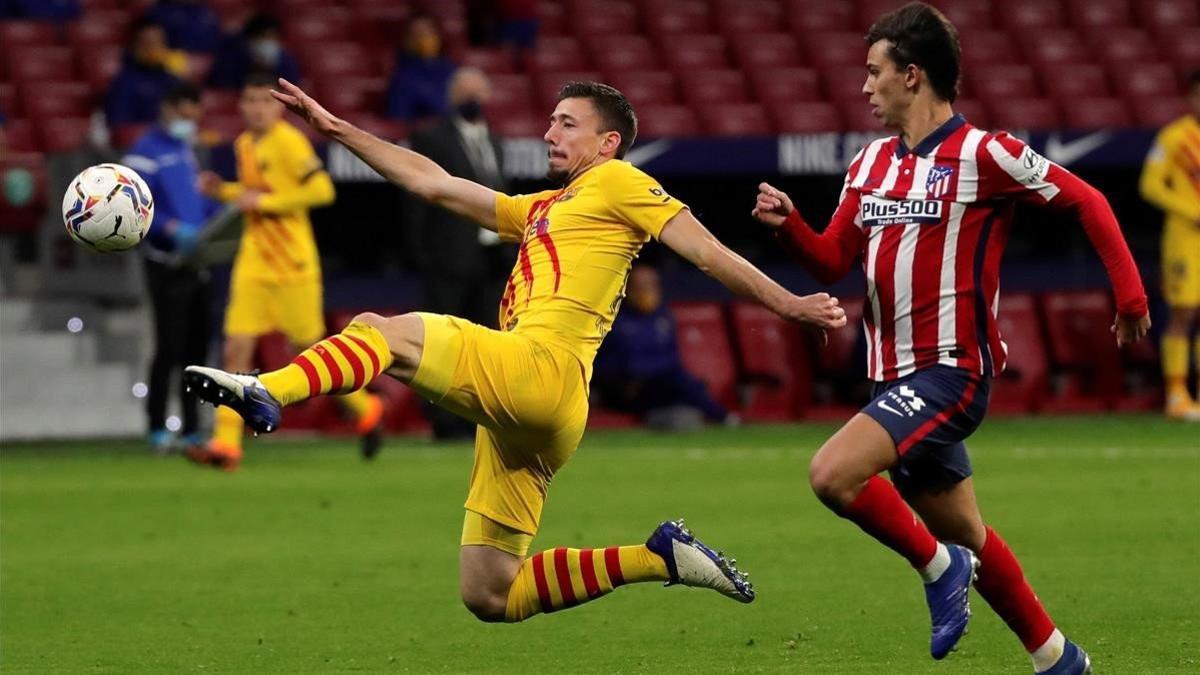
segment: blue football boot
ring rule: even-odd
[[[932,657],[939,660],[945,657],[955,646],[965,633],[970,615],[968,592],[970,585],[975,578],[975,571],[979,563],[973,553],[968,548],[946,543],[951,559],[951,564],[937,580],[925,585],[926,600],[931,613],[932,629],[930,652]]]
[[[256,375],[235,374],[212,368],[200,366],[188,366],[184,373],[184,381],[187,391],[212,404],[228,406],[240,415],[255,434],[272,432],[280,425],[282,405],[266,390]]]
[[[713,589],[726,596],[744,603],[751,603],[756,596],[748,574],[736,569],[736,559],[728,559],[720,552],[714,551],[698,540],[685,528],[682,520],[663,522],[646,541],[646,546],[666,562],[670,578],[665,585],[681,585]]]
[[[1092,673],[1091,661],[1087,653],[1068,639],[1064,646],[1063,654],[1051,668],[1043,671],[1038,671],[1037,675],[1084,675]]]

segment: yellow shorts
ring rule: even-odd
[[[1200,308],[1200,228],[1168,224],[1164,231],[1162,241],[1162,273],[1164,298],[1171,307]]]
[[[588,414],[587,387],[581,361],[568,351],[521,334],[488,329],[455,317],[419,312],[425,328],[423,356],[410,386],[421,396],[478,424],[475,446],[475,457],[465,509],[530,538],[537,532],[542,509],[552,477],[574,453],[583,434]],[[494,544],[487,541],[466,541],[468,532],[464,530],[464,543]]]
[[[278,284],[260,280],[235,278],[231,284],[229,298],[225,316],[224,331],[225,335],[257,336],[276,331],[282,332],[293,344],[306,345],[322,338],[325,334],[323,311],[323,289],[319,279],[295,284]]]

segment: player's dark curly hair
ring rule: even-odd
[[[620,134],[621,141],[615,154],[616,159],[622,159],[632,145],[636,137],[638,124],[636,115],[630,103],[622,93],[609,85],[593,82],[570,82],[562,87],[558,95],[559,101],[569,98],[586,98],[590,100],[598,112],[601,123],[601,132],[615,131]]]
[[[202,95],[200,88],[190,82],[180,81],[171,86],[167,91],[162,100],[163,104],[176,105],[182,102],[200,103]]]
[[[879,18],[870,28],[866,36],[867,45],[872,45],[881,40],[886,40],[891,43],[887,54],[900,70],[911,64],[916,65],[926,72],[930,84],[941,99],[952,103],[957,98],[961,67],[961,52],[957,30],[949,20],[937,9],[922,2],[912,2]]]

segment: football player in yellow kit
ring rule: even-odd
[[[274,78],[258,75],[249,77],[240,97],[240,110],[248,128],[234,140],[238,182],[225,182],[209,171],[200,176],[200,189],[222,202],[235,204],[243,211],[245,225],[233,267],[224,325],[223,367],[233,371],[250,371],[258,337],[280,330],[299,351],[325,335],[320,261],[307,210],[334,202],[334,186],[307,138],[296,128],[282,119],[284,107],[270,95]],[[217,411],[213,438],[206,444],[187,449],[188,459],[227,470],[237,469],[242,458],[243,419],[233,411],[223,407]],[[365,458],[377,454],[381,438],[382,401],[364,390],[356,390],[339,399],[355,418]]]
[[[1162,238],[1162,272],[1164,297],[1170,308],[1170,317],[1163,335],[1161,346],[1163,375],[1166,387],[1166,415],[1173,419],[1200,421],[1200,408],[1187,389],[1189,350],[1188,339],[1196,325],[1200,303],[1200,69],[1191,73],[1187,81],[1190,112],[1162,129],[1145,163],[1140,183],[1142,197],[1167,213]],[[1194,340],[1192,368],[1200,372],[1200,335]]]
[[[450,175],[424,156],[385,142],[337,118],[294,85],[283,81],[275,96],[322,133],[346,146],[386,178],[417,196],[472,219],[509,241],[520,242],[520,252],[500,307],[500,330],[491,330],[454,317],[422,313],[385,317],[369,313],[358,316],[341,334],[321,342],[284,369],[256,377],[191,366],[184,378],[204,399],[236,409],[257,431],[268,432],[278,424],[280,407],[339,388],[358,387],[384,371],[409,384],[424,397],[479,424],[460,550],[460,590],[464,604],[483,621],[517,621],[594,599],[623,584],[653,580],[709,588],[745,603],[754,599],[754,590],[729,559],[702,544],[678,522],[664,522],[643,545],[589,549],[555,548],[526,558],[552,477],[574,453],[586,425],[592,360],[619,308],[633,259],[653,236],[739,294],[758,301],[785,318],[828,329],[845,325],[845,313],[827,293],[796,297],[719,243],[688,210],[641,170],[621,160],[636,136],[636,116],[624,96],[608,85],[575,82],[563,88],[546,133],[550,177],[563,187],[530,195],[510,196]]]

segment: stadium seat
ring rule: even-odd
[[[301,45],[299,54],[306,77],[314,79],[359,76],[371,76],[376,74],[376,67],[366,48],[353,42],[311,44]]]
[[[244,120],[238,114],[226,114],[224,115],[206,115],[201,121],[200,125],[201,129],[216,137],[221,142],[232,142],[245,128]]]
[[[89,15],[86,20],[74,21],[67,24],[68,41],[76,51],[90,50],[97,45],[123,45],[126,38],[127,21],[123,15],[119,21],[105,21]]]
[[[1083,130],[1121,128],[1132,126],[1132,116],[1124,100],[1117,97],[1088,97],[1082,98],[1066,97],[1059,99],[1059,105],[1064,114],[1064,122],[1067,128]]]
[[[765,308],[755,304],[736,302],[730,306],[731,323],[740,369],[741,397],[744,417],[751,421],[788,421],[802,414],[811,400],[811,358],[796,326],[787,322]]]
[[[684,105],[645,105],[637,108],[638,124],[638,138],[670,137],[674,138],[699,136],[701,132],[699,120],[691,107]]]
[[[717,69],[730,67],[730,63],[724,38],[718,35],[670,34],[662,37],[662,51],[665,63],[677,72],[684,72],[694,69]]]
[[[967,74],[973,95],[986,101],[993,99],[1025,98],[1039,95],[1034,69],[1025,65],[995,65],[987,66],[979,65]]]
[[[503,114],[513,110],[525,111],[531,108],[536,102],[533,93],[533,85],[530,77],[526,75],[514,74],[498,74],[491,77],[491,86],[492,96],[487,106],[489,111]],[[543,121],[549,116],[550,111],[546,111]]]
[[[569,24],[577,36],[582,37],[598,35],[614,35],[633,34],[638,32],[636,7],[633,3],[614,0],[584,0],[571,3]]]
[[[547,37],[539,39],[533,51],[526,55],[528,65],[531,70],[543,71],[584,70],[590,67],[589,59],[579,40],[572,37]]]
[[[1090,63],[1084,64],[1076,63],[1046,65],[1038,71],[1041,81],[1042,90],[1054,93],[1058,98],[1106,96],[1111,93],[1106,67]]]
[[[493,109],[488,111],[488,120],[493,132],[504,138],[541,138],[546,132],[548,128],[547,115],[539,113],[531,109],[513,109],[506,111],[502,115]]]
[[[973,40],[977,30],[990,29],[993,25],[993,4],[991,0],[936,0],[933,4],[941,10],[960,32],[969,32],[968,40]]]
[[[1149,27],[1170,30],[1180,26],[1193,26],[1200,25],[1200,6],[1193,0],[1139,0],[1135,4],[1136,11],[1142,24]]]
[[[690,103],[697,106],[712,104],[730,104],[747,102],[749,98],[746,76],[742,71],[731,69],[719,69],[715,70],[689,70],[680,73],[680,82],[685,99]]]
[[[469,48],[460,52],[455,59],[459,67],[473,67],[490,74],[502,73],[506,74],[514,72],[515,65],[512,52],[508,49],[487,47],[489,48]]]
[[[123,48],[118,45],[98,45],[85,51],[76,51],[78,71],[85,81],[96,91],[105,91],[109,82],[120,69]]]
[[[587,429],[624,429],[638,426],[642,422],[638,416],[631,414],[607,409],[599,406],[589,408],[587,423]]]
[[[403,121],[385,118],[375,114],[360,112],[347,117],[351,122],[360,128],[382,139],[392,142],[400,141],[407,138],[409,133],[407,125]]]
[[[861,65],[843,65],[841,66],[831,66],[821,69],[821,77],[824,91],[829,101],[836,103],[857,103],[865,106],[868,100],[868,96],[863,91],[867,75],[865,68]]]
[[[1074,412],[1093,411],[1113,407],[1121,393],[1121,378],[1120,357],[1109,332],[1113,314],[1107,293],[1103,291],[1063,291],[1047,293],[1042,299],[1051,368],[1052,395],[1043,409],[1054,412]]]
[[[994,10],[1000,22],[1015,34],[1027,29],[1037,29],[1056,28],[1064,25],[1064,13],[1063,8],[1059,0],[1008,0],[997,4]]]
[[[854,32],[826,32],[800,36],[801,43],[807,51],[808,62],[819,67],[854,65],[862,69],[865,62],[866,49],[861,34]]]
[[[857,0],[857,26],[864,33],[880,17],[897,9],[905,4],[905,0]]]
[[[631,72],[614,72],[609,75],[610,83],[622,92],[636,109],[640,106],[654,104],[673,104],[679,102],[676,83],[675,75],[668,71],[633,71]]]
[[[787,30],[788,26],[782,4],[773,0],[724,0],[716,3],[716,26],[731,39],[749,35],[773,33]]]
[[[1112,76],[1118,92],[1131,100],[1144,97],[1155,99],[1182,95],[1180,80],[1175,71],[1170,65],[1163,63],[1133,63],[1114,64],[1112,68]]]
[[[1109,30],[1084,33],[1093,54],[1111,66],[1125,63],[1154,62],[1162,59],[1158,49],[1147,32],[1137,28],[1117,28]]]
[[[549,111],[553,109],[558,100],[558,94],[562,87],[569,82],[598,82],[603,81],[602,75],[596,71],[564,71],[562,72],[547,72],[537,73],[534,78],[534,87],[537,97],[537,101]]]
[[[383,77],[356,77],[323,78],[311,85],[316,97],[322,104],[336,115],[364,112],[379,113],[383,108],[383,99],[387,84]]]
[[[18,93],[21,98],[21,107],[26,116],[35,120],[42,118],[54,117],[87,116],[91,113],[93,101],[92,91],[88,84],[81,82],[51,82],[37,83],[29,82],[18,86]]]
[[[18,108],[18,101],[16,87],[12,84],[8,82],[0,81],[0,113],[4,114],[6,118],[10,118],[14,116],[19,116],[21,112]]]
[[[1050,29],[1040,30],[1029,29],[1019,32],[1017,39],[1022,55],[1028,62],[1037,67],[1044,67],[1055,64],[1088,63],[1093,61],[1088,47],[1076,31],[1069,29]]]
[[[1055,129],[1060,126],[1060,117],[1056,105],[1049,100],[1037,98],[998,98],[985,101],[992,124],[992,129],[1012,131],[1031,129],[1042,130]]]
[[[953,104],[953,108],[956,113],[962,114],[969,123],[978,128],[987,130],[991,128],[991,121],[985,106],[981,101],[974,99],[967,99],[959,98]]]
[[[1039,412],[1048,393],[1048,361],[1040,316],[1035,297],[1029,293],[1006,294],[1001,297],[998,324],[1001,336],[1007,346],[1007,364],[1005,372],[993,381],[988,411],[1002,414]]]
[[[847,322],[845,327],[827,333],[828,344],[823,345],[810,334],[809,349],[813,356],[813,406],[808,409],[806,416],[811,418],[844,420],[865,401],[860,401],[866,375],[865,360],[865,342],[863,327],[864,298],[860,297],[839,297],[839,303],[846,312]]]
[[[744,69],[753,75],[756,69],[768,69],[772,72],[779,68],[795,67],[801,65],[802,59],[797,40],[792,35],[783,33],[765,33],[737,35],[731,38],[736,61]]]
[[[1153,99],[1140,99],[1128,101],[1131,106],[1134,119],[1138,127],[1153,129],[1158,129],[1188,113],[1190,109],[1186,98],[1181,97],[1168,97]]]
[[[395,50],[397,37],[402,35],[410,15],[411,8],[403,3],[391,2],[377,5],[360,5],[353,8],[354,16],[354,30],[360,45],[386,47],[391,51]]]
[[[774,69],[750,69],[750,75],[755,96],[759,101],[768,104],[781,102],[823,101],[824,97],[820,87],[817,70],[809,68],[776,68]]]
[[[239,95],[236,91],[230,90],[222,90],[208,89],[203,91],[201,102],[203,109],[205,115],[219,114],[224,115],[236,114],[238,110]]]
[[[4,51],[7,62],[8,77],[15,84],[29,83],[70,82],[76,79],[74,55],[70,47],[21,45],[7,47]]]
[[[765,136],[773,133],[771,122],[762,106],[754,103],[710,103],[699,108],[702,125],[707,133],[720,136]]]
[[[540,36],[562,36],[568,32],[568,25],[566,9],[564,5],[553,0],[543,0],[537,3],[537,15],[539,23],[538,30]]]
[[[806,41],[812,34],[833,31],[849,31],[855,28],[856,14],[854,4],[850,2],[829,2],[825,0],[787,0],[787,14],[789,23],[793,31],[801,41]]]
[[[9,151],[16,153],[42,153],[41,143],[33,123],[24,119],[10,119],[3,125]]]
[[[709,32],[712,27],[708,3],[702,0],[656,0],[642,3],[642,15],[644,24],[652,35],[660,36],[673,33],[692,34],[701,34]]]
[[[27,204],[19,207],[5,204],[3,211],[4,215],[0,219],[0,234],[18,234],[36,231],[46,214],[48,200],[47,193],[46,160],[41,154],[26,152],[13,145],[10,153],[0,153],[0,179],[5,178],[10,170],[26,170],[33,178],[33,192]]]
[[[1068,0],[1068,6],[1072,24],[1082,31],[1102,30],[1133,25],[1133,19],[1130,9],[1129,0]]]
[[[734,355],[721,304],[713,302],[694,302],[690,303],[672,303],[670,309],[676,320],[678,341],[681,359],[686,369],[704,382],[713,398],[729,409],[737,409],[736,378]]]
[[[884,127],[881,120],[873,115],[872,107],[866,100],[864,95],[863,99],[857,100],[846,100],[835,103],[841,115],[845,131],[851,131],[875,133],[882,135],[890,135],[889,131]]]
[[[961,46],[964,65],[969,69],[978,66],[982,66],[1011,63],[1017,60],[1013,41],[1008,32],[997,30],[977,30],[964,37]]]
[[[586,43],[595,65],[610,77],[614,74],[638,70],[652,70],[660,68],[660,59],[650,40],[641,35],[605,35],[588,37]]]
[[[286,19],[283,28],[283,38],[287,44],[298,45],[354,40],[356,36],[349,11],[341,8],[329,7],[318,10],[307,10],[300,14]]]
[[[36,123],[41,137],[41,146],[46,153],[62,153],[78,150],[86,144],[88,134],[91,128],[91,121],[89,117],[50,117],[38,119]]]
[[[28,20],[5,20],[0,22],[0,45],[9,48],[20,46],[47,46],[59,44],[60,40],[60,26],[54,23]]]
[[[777,131],[783,134],[800,134],[842,131],[843,127],[841,116],[834,105],[821,101],[804,101],[800,102],[775,102],[768,107]]]
[[[1180,73],[1185,73],[1200,66],[1200,25],[1172,30],[1164,30],[1158,34],[1157,40],[1164,54],[1173,60]]]

